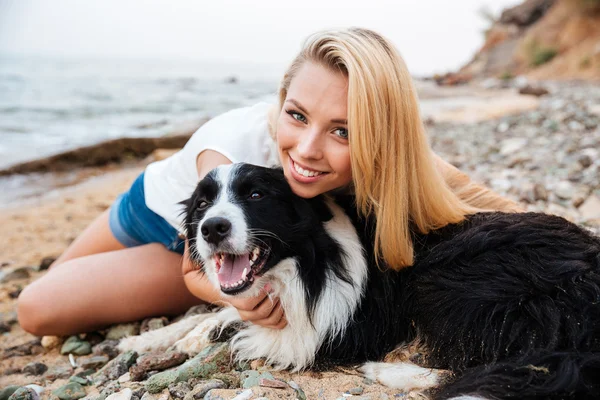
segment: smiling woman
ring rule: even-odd
[[[276,135],[279,151],[279,157],[289,184],[297,195],[307,198],[336,189],[348,186],[352,180],[352,173],[350,159],[349,136],[347,125],[348,81],[345,75],[315,63],[307,62],[301,66],[287,90],[287,94],[276,124]]]
[[[287,324],[281,306],[268,298],[269,282],[251,297],[234,299],[226,295],[252,272],[247,269],[252,255],[219,258],[218,263],[230,274],[217,284],[197,272],[198,266],[190,261],[188,240],[182,240],[188,230],[183,220],[182,205],[192,194],[199,180],[219,165],[240,162],[265,166],[281,165],[294,195],[310,198],[333,191],[354,191],[359,213],[376,219],[374,249],[376,257],[395,269],[409,267],[414,261],[410,230],[423,233],[463,219],[468,214],[480,209],[517,210],[516,205],[473,183],[467,177],[432,153],[421,122],[415,89],[403,60],[388,40],[370,30],[354,28],[344,30],[320,32],[310,37],[282,79],[277,106],[261,103],[254,106],[230,111],[208,122],[197,131],[182,150],[165,160],[153,163],[116,202],[78,237],[44,276],[23,291],[18,303],[19,320],[24,329],[37,335],[57,334],[62,335],[91,330],[108,324],[139,319],[154,315],[177,314],[200,302],[228,302],[237,308],[241,318],[266,327],[281,328]],[[205,233],[212,241],[229,228],[216,220]],[[234,212],[223,207],[222,213]]]

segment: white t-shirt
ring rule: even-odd
[[[210,120],[198,129],[192,136],[183,149],[164,160],[152,163],[146,167],[144,179],[145,199],[147,207],[162,217],[180,232],[183,232],[183,207],[180,202],[189,198],[195,189],[199,180],[196,163],[198,155],[205,150],[212,150],[222,154],[234,163],[243,162],[263,166],[272,166],[280,164],[276,145],[269,133],[268,124],[268,115],[272,105],[267,103],[259,103],[253,106],[235,109],[218,116]]]

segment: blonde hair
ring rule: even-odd
[[[413,248],[410,229],[414,228],[423,233],[463,220],[467,214],[473,213],[478,210],[462,201],[452,190],[438,171],[421,119],[416,91],[405,63],[393,45],[377,33],[366,29],[352,28],[345,30],[319,32],[308,38],[300,54],[295,58],[284,76],[279,89],[279,112],[283,106],[291,81],[304,62],[312,62],[342,73],[348,78],[348,123],[350,158],[357,206],[362,215],[373,215],[376,221],[374,249],[377,261],[383,260],[387,266],[397,270],[413,264]]]

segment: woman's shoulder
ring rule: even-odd
[[[273,108],[272,104],[261,102],[252,106],[233,109],[210,120],[196,131],[192,136],[182,151],[193,155],[194,160],[201,151],[208,149],[214,150],[224,155],[233,162],[240,162],[240,161],[263,164],[262,156],[264,145],[272,141],[269,125],[269,118],[270,112]]]

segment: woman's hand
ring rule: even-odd
[[[255,297],[247,298],[223,298],[222,301],[230,304],[237,309],[242,320],[251,322],[258,325],[268,328],[277,329],[283,329],[287,324],[282,306],[281,305],[279,299],[270,297],[269,294],[271,290],[270,284],[268,284],[260,290],[260,294]]]

